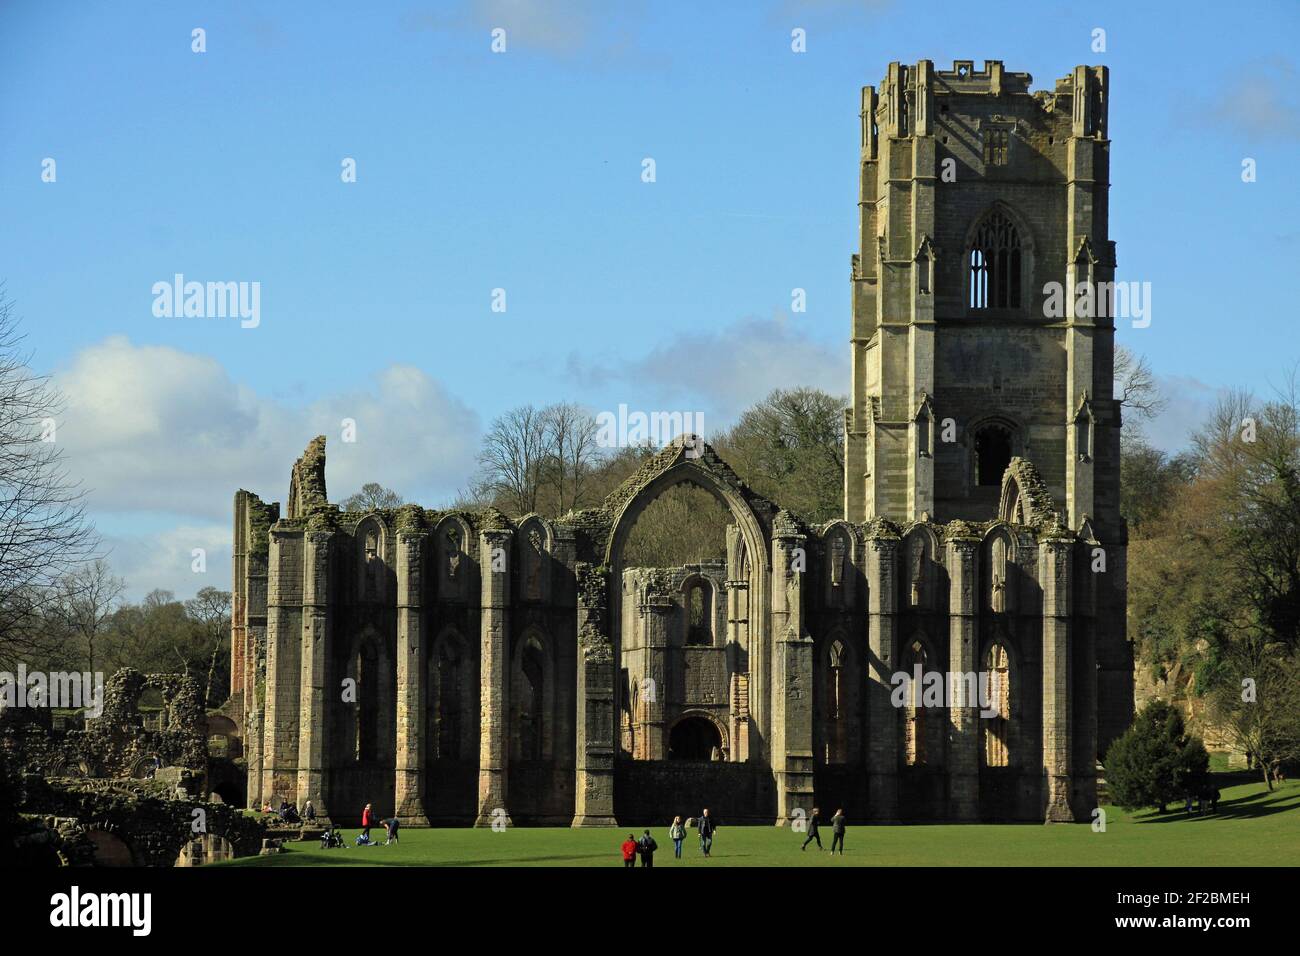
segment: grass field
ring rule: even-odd
[[[664,822],[650,827],[661,849],[654,858],[658,866],[1105,866],[1300,866],[1300,783],[1290,781],[1270,794],[1261,782],[1249,783],[1238,775],[1220,782],[1222,797],[1217,814],[1187,816],[1180,808],[1162,816],[1150,810],[1131,813],[1106,806],[1106,832],[1094,832],[1089,825],[967,825],[849,826],[844,857],[817,852],[815,843],[802,853],[799,847],[805,835],[774,827],[719,827],[710,860],[703,859],[694,831],[688,831],[681,861],[675,860]],[[645,824],[614,829],[516,828],[497,833],[489,829],[403,829],[398,845],[321,850],[318,843],[287,843],[287,853],[212,864],[219,866],[622,866],[619,845],[631,830],[640,835]],[[829,826],[823,832],[823,842],[829,850]],[[345,830],[349,844],[359,831]]]

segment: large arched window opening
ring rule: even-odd
[[[1012,434],[1010,429],[1000,424],[990,423],[977,428],[974,438],[974,468],[977,486],[1000,487],[1003,475],[1010,464],[1013,450]]]
[[[971,309],[980,310],[991,308],[1006,309],[1020,308],[1022,303],[1023,257],[1020,235],[1015,225],[1004,213],[994,210],[982,221],[973,238],[968,253],[968,304]]]
[[[998,642],[990,646],[985,657],[983,681],[983,699],[981,703],[989,715],[981,719],[984,735],[984,762],[987,767],[1009,767],[1010,762],[1011,679],[1008,652],[1004,645]]]

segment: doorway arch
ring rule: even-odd
[[[713,759],[715,751],[721,754],[723,743],[721,732],[714,722],[701,714],[689,714],[679,719],[670,730],[668,758],[674,760],[709,761]]]

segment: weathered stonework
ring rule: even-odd
[[[1133,664],[1124,629],[1126,531],[1118,511],[1119,406],[1112,395],[1113,320],[1044,312],[1046,282],[1109,281],[1115,268],[1108,209],[1107,70],[1080,66],[1048,92],[1030,92],[1030,76],[961,61],[950,71],[892,63],[882,87],[862,90],[861,249],[853,258],[853,405],[846,413],[845,519],[815,530],[753,491],[701,440],[676,440],[649,460],[600,506],[556,518],[426,510],[413,506],[361,515],[342,514],[326,500],[323,437],[293,466],[285,515],[246,492],[236,494],[232,685],[246,740],[250,803],[312,800],[337,822],[354,823],[366,802],[413,823],[614,825],[615,821],[690,815],[706,804],[719,819],[785,823],[814,804],[844,807],[859,820],[1085,820],[1095,803],[1095,757],[1130,721]],[[732,514],[724,563],[666,569],[628,568],[623,552],[634,521],[660,493],[685,481],[707,490]],[[899,704],[895,676],[912,668],[958,677],[947,700]],[[1108,574],[1090,573],[1097,548],[1107,553]]]

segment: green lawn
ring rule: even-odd
[[[1290,781],[1270,795],[1262,783],[1242,783],[1243,775],[1234,775],[1232,787],[1221,782],[1222,797],[1217,815],[1187,817],[1181,809],[1162,816],[1148,810],[1132,814],[1106,806],[1106,833],[1094,832],[1089,825],[968,825],[850,826],[844,858],[816,852],[816,844],[800,853],[803,835],[775,827],[720,827],[710,860],[703,860],[694,832],[689,830],[681,861],[674,860],[665,824],[651,827],[660,848],[655,860],[659,866],[966,866],[995,865],[1072,866],[1300,866],[1300,783]],[[404,829],[399,845],[321,850],[318,843],[289,845],[286,853],[213,864],[220,866],[621,866],[619,845],[631,829],[639,836],[644,826],[614,829],[516,828],[497,833],[489,829]],[[830,833],[826,826],[822,840],[829,849]],[[359,830],[345,830],[350,843]]]

